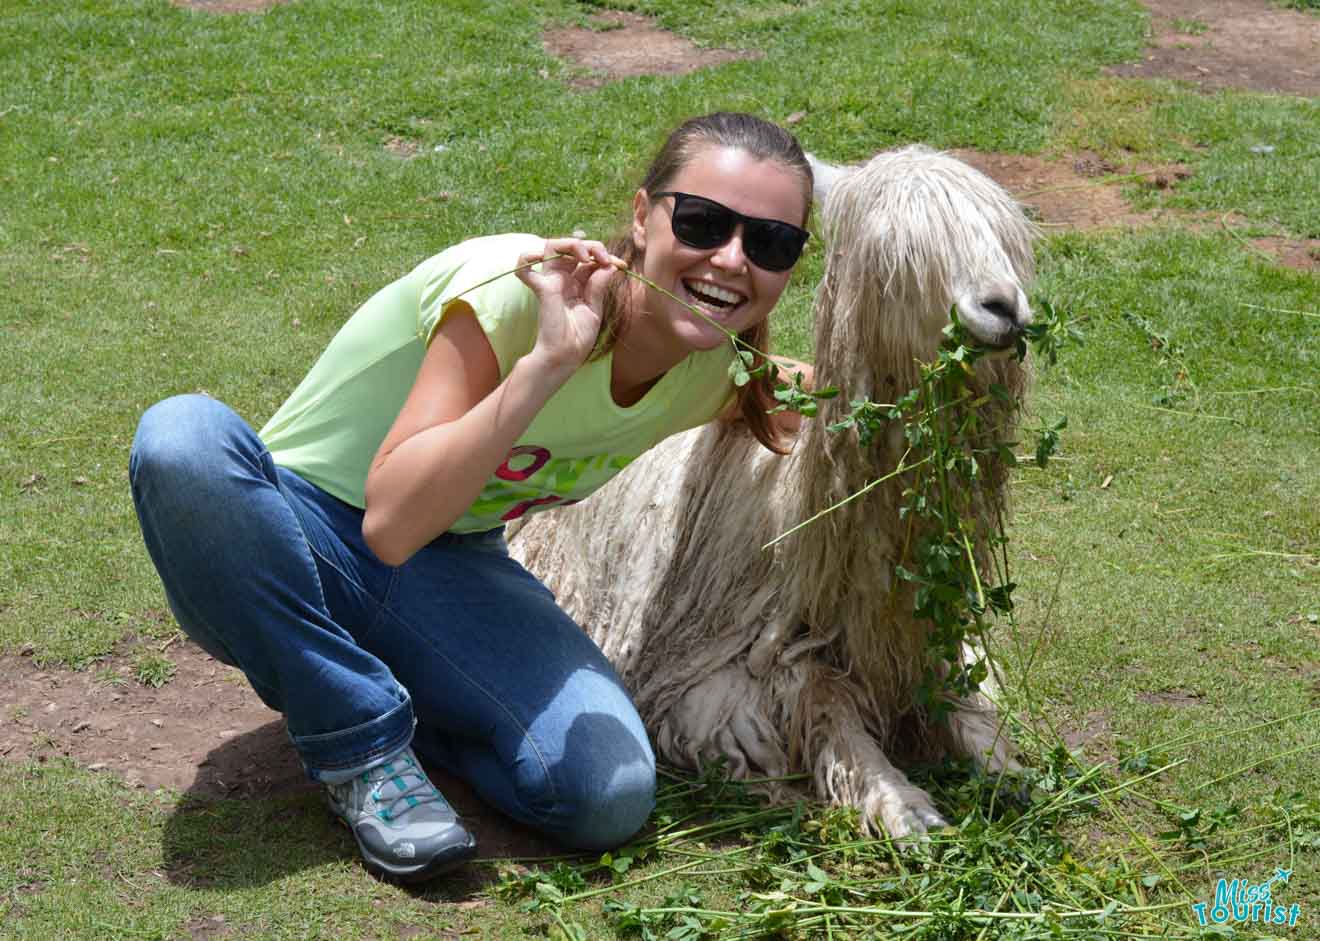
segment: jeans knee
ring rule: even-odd
[[[559,802],[553,828],[558,839],[575,849],[597,852],[615,848],[625,843],[644,826],[655,805],[656,778],[653,760],[623,763],[604,776],[598,774],[580,778],[572,790],[558,792]]]
[[[131,479],[135,484],[145,475],[152,475],[195,457],[199,443],[197,439],[199,413],[204,411],[209,398],[199,395],[178,395],[154,404],[140,418],[131,447],[129,465]]]
[[[603,851],[617,847],[625,843],[643,828],[655,805],[656,780],[654,766],[644,769],[636,769],[597,800],[582,807],[572,830],[565,835],[565,841],[576,848],[591,851]]]
[[[205,395],[187,394],[168,398],[148,408],[139,421],[130,451],[129,466],[130,483],[135,499],[139,500],[148,492],[158,497],[181,485],[187,489],[193,502],[204,495],[196,488],[208,478],[218,473],[225,462],[224,453],[236,450],[232,447],[246,428],[241,419],[227,406]]]

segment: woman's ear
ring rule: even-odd
[[[634,198],[633,239],[638,251],[644,252],[646,245],[646,224],[650,209],[650,203],[648,195],[645,190],[638,188]]]

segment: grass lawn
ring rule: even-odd
[[[1261,882],[1284,868],[1273,897],[1302,912],[1294,927],[1238,924],[1238,935],[1320,939],[1320,797],[1320,274],[1279,266],[1247,238],[1320,239],[1320,106],[1316,99],[1229,91],[1206,95],[1170,82],[1111,79],[1102,68],[1141,56],[1146,16],[1136,0],[816,0],[517,2],[296,0],[259,14],[217,15],[156,0],[5,0],[0,11],[0,373],[0,670],[42,668],[57,678],[100,669],[146,644],[164,651],[129,681],[170,683],[172,623],[137,528],[125,478],[129,443],[141,411],[167,395],[205,389],[260,428],[358,303],[425,257],[467,236],[505,231],[610,233],[623,219],[643,161],[682,117],[723,108],[788,119],[809,151],[843,162],[906,142],[1024,154],[1096,153],[1135,162],[1180,161],[1191,174],[1170,189],[1132,186],[1134,203],[1166,214],[1145,230],[1045,231],[1036,293],[1077,322],[1086,340],[1039,373],[1028,426],[1069,418],[1058,459],[1015,477],[1010,553],[1020,609],[995,638],[1031,777],[1003,787],[956,768],[915,770],[962,829],[911,855],[859,835],[847,814],[811,806],[768,807],[716,777],[667,779],[651,838],[608,859],[478,865],[479,874],[411,892],[372,880],[308,793],[200,803],[131,787],[33,742],[0,757],[0,938],[180,938],[729,937],[1197,937],[1193,903],[1213,899],[1220,876]],[[643,76],[578,90],[580,69],[549,56],[540,36],[605,8],[642,12],[701,46],[753,50],[756,56],[679,76]],[[823,251],[815,238],[774,319],[777,350],[810,360],[810,299]],[[979,906],[1007,914],[977,923],[955,913]],[[0,693],[0,724],[27,718]],[[1105,917],[1054,917],[1072,907]]]

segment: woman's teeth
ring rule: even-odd
[[[740,303],[743,299],[741,295],[712,284],[685,281],[684,286],[693,298],[707,306],[719,310],[725,310]]]

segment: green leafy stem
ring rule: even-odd
[[[934,362],[919,363],[920,382],[893,403],[879,403],[864,397],[850,400],[848,413],[825,427],[829,433],[855,432],[859,448],[869,450],[882,432],[898,422],[907,445],[896,467],[765,544],[765,550],[894,478],[905,481],[898,516],[908,522],[908,544],[904,546],[897,575],[913,586],[913,615],[930,623],[926,672],[918,691],[918,701],[933,719],[946,718],[956,700],[974,693],[989,673],[984,653],[967,662],[968,638],[976,639],[971,648],[983,652],[985,635],[992,618],[1012,615],[1014,583],[1008,578],[1007,537],[998,514],[992,532],[978,531],[975,501],[990,460],[1011,468],[1018,465],[1012,442],[998,440],[998,429],[982,429],[980,409],[996,399],[1005,414],[1021,407],[1005,388],[992,383],[986,391],[976,385],[976,361],[993,353],[971,342],[954,306]],[[838,388],[807,389],[800,370],[786,383],[770,358],[695,306],[632,269],[620,268],[626,274],[685,307],[728,337],[735,353],[728,373],[738,388],[774,373],[774,412],[793,411],[808,419],[818,416],[820,402],[839,396]],[[1054,365],[1060,349],[1081,337],[1048,300],[1042,300],[1011,354],[1023,361],[1031,344],[1038,360]],[[1034,463],[1043,469],[1057,449],[1066,417],[1038,429]],[[975,545],[990,547],[991,583],[984,581]],[[540,262],[529,262],[466,289],[464,293]]]

